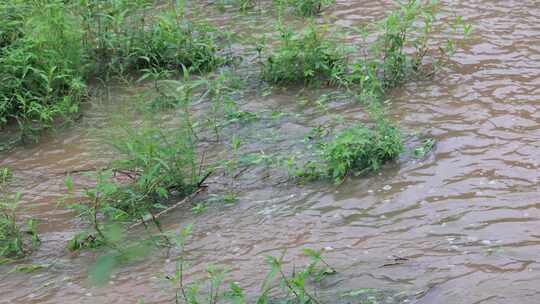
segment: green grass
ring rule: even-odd
[[[11,171],[7,168],[0,168],[0,257],[4,258],[13,259],[21,258],[31,253],[39,245],[40,241],[37,232],[35,219],[22,220],[18,217],[17,213],[21,198],[21,194],[11,194],[8,190],[8,184],[12,176]]]
[[[314,16],[319,14],[326,8],[334,4],[336,0],[285,0],[297,15],[308,17]]]
[[[402,139],[399,130],[395,127],[385,122],[377,122],[375,128],[369,128],[362,124],[358,124],[343,130],[332,140],[324,145],[322,150],[323,158],[327,166],[326,173],[337,181],[350,174],[357,175],[364,174],[368,172],[378,171],[383,164],[389,161],[396,159],[403,150]]]
[[[311,22],[306,28],[298,33],[291,28],[280,26],[279,31],[279,44],[271,53],[263,63],[261,73],[263,79],[271,83],[284,84],[296,83],[301,82],[306,83],[310,83],[316,80],[322,80],[337,83],[342,78],[346,71],[347,62],[345,52],[336,45],[334,40],[326,36],[323,28],[318,27]]]
[[[0,81],[4,84],[0,88],[0,127],[10,123],[18,123],[23,139],[36,139],[42,130],[55,127],[60,122],[69,122],[74,113],[78,112],[80,103],[87,99],[87,83],[96,78],[127,77],[142,70],[150,68],[180,72],[184,66],[192,71],[205,72],[213,69],[225,61],[217,54],[221,48],[218,42],[219,33],[210,25],[200,22],[194,22],[186,18],[181,1],[172,3],[157,14],[148,13],[154,1],[135,1],[113,0],[96,1],[90,0],[71,1],[47,0],[31,2],[19,0],[8,0],[0,4],[0,66]]]
[[[401,131],[380,112],[376,110],[371,110],[374,123],[370,126],[360,123],[344,129],[333,135],[328,140],[320,139],[317,148],[318,159],[309,161],[297,171],[296,175],[302,178],[313,179],[327,178],[332,179],[337,183],[341,182],[346,176],[352,175],[356,176],[378,171],[382,165],[393,160],[397,159],[404,149]]]
[[[43,128],[51,126],[56,118],[68,116],[78,110],[78,104],[86,94],[86,86],[82,78],[82,64],[81,60],[83,56],[82,33],[77,30],[78,24],[74,17],[70,16],[62,6],[55,2],[48,4],[26,4],[22,2],[13,0],[3,4],[9,7],[7,14],[14,14],[0,22],[0,27],[7,23],[7,31],[0,54],[0,80],[3,84],[0,90],[0,125],[6,124],[10,120],[15,120],[19,125],[24,137],[32,137]],[[17,25],[17,30],[10,30],[9,25],[13,23]]]
[[[457,16],[454,20],[446,21],[441,21],[438,13],[439,5],[437,1],[426,3],[416,0],[410,0],[400,4],[399,8],[389,13],[387,17],[357,30],[363,38],[363,42],[360,47],[364,53],[363,57],[351,65],[350,72],[347,76],[348,83],[355,85],[360,99],[369,101],[378,100],[389,90],[398,87],[407,81],[413,79],[430,75],[448,59],[455,51],[459,36],[466,38],[471,34],[471,26],[464,23],[461,17]],[[368,42],[368,37],[376,36],[375,42]],[[443,34],[443,38],[436,38],[434,33]]]

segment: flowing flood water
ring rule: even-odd
[[[228,276],[252,293],[256,292],[268,269],[264,262],[264,255],[278,255],[287,248],[285,260],[303,264],[302,248],[326,248],[326,259],[339,271],[322,286],[322,290],[351,290],[366,288],[388,291],[383,303],[540,303],[540,26],[540,7],[537,0],[505,1],[443,1],[474,26],[474,35],[455,56],[450,65],[431,79],[408,84],[391,94],[390,114],[408,133],[423,132],[437,140],[434,150],[424,159],[404,159],[372,176],[350,179],[337,187],[328,183],[308,183],[303,186],[284,182],[258,169],[249,170],[239,181],[241,192],[237,204],[210,208],[201,215],[194,215],[188,207],[180,208],[163,219],[165,229],[177,229],[189,223],[195,223],[188,247],[193,256],[193,273],[200,272],[209,262],[232,268]],[[90,110],[76,127],[44,139],[37,145],[22,147],[0,156],[0,166],[10,166],[15,176],[14,189],[22,192],[25,215],[38,218],[42,245],[26,262],[52,264],[47,270],[30,273],[9,273],[9,266],[0,266],[0,303],[135,303],[142,298],[147,303],[172,303],[162,275],[174,270],[174,262],[159,252],[144,261],[122,266],[105,286],[95,287],[87,279],[88,266],[94,259],[94,253],[89,252],[76,256],[68,253],[64,244],[82,227],[70,211],[57,202],[65,192],[63,172],[91,168],[103,163],[103,149],[86,130],[105,125],[112,105],[105,104]],[[293,113],[271,122],[260,122],[239,129],[250,142],[244,149],[296,151],[305,135],[311,128],[339,114],[350,120],[361,117],[361,108],[352,102],[330,101],[328,113],[300,103],[297,92],[276,91],[268,96],[245,96],[245,108],[258,111]],[[391,7],[389,1],[347,1],[341,0],[328,13],[341,26],[354,26],[382,17]],[[129,101],[130,89],[113,93]]]

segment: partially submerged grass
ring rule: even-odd
[[[291,28],[286,27],[282,25],[279,28],[279,44],[263,63],[261,72],[262,78],[271,83],[286,84],[302,82],[307,84],[316,80],[324,80],[336,83],[340,81],[346,72],[347,66],[347,62],[344,50],[338,47],[334,41],[325,35],[324,29],[315,25],[314,23],[310,23],[305,29],[297,33]]]
[[[165,13],[153,16],[147,14],[148,1],[105,1],[104,5],[84,0],[70,7],[54,1],[41,6],[11,0],[5,30],[1,32],[0,75],[9,81],[6,90],[0,89],[0,125],[12,117],[20,122],[22,128],[41,127],[78,110],[78,105],[86,96],[86,81],[96,75],[123,75],[134,71],[144,73],[140,80],[152,79],[156,96],[149,109],[173,109],[180,118],[168,123],[154,119],[127,122],[113,132],[109,144],[116,153],[117,159],[91,175],[95,184],[85,189],[83,198],[71,206],[90,224],[88,230],[77,235],[67,244],[70,250],[108,246],[120,254],[99,260],[94,273],[100,275],[102,270],[113,264],[147,252],[148,243],[134,245],[125,243],[124,235],[134,223],[153,223],[160,233],[151,236],[151,244],[172,246],[181,243],[162,230],[157,212],[170,206],[171,198],[185,198],[196,192],[210,172],[198,148],[201,139],[196,131],[214,135],[212,140],[223,143],[229,138],[229,158],[219,162],[219,167],[230,180],[230,190],[221,200],[228,202],[236,201],[235,183],[242,161],[240,150],[244,140],[237,134],[224,139],[221,130],[232,123],[255,121],[259,115],[241,109],[228,94],[231,90],[230,75],[221,71],[215,77],[191,79],[190,71],[209,71],[221,64],[216,30],[207,24],[186,20],[182,1],[173,1]],[[387,91],[398,86],[418,73],[428,53],[435,18],[434,7],[411,0],[378,24],[379,37],[367,47],[369,53],[350,67],[348,54],[323,28],[311,23],[300,33],[281,25],[278,45],[262,63],[261,77],[268,82],[279,84],[330,82],[356,91],[360,99],[377,103]],[[251,163],[268,166],[285,162],[289,176],[330,179],[340,183],[346,176],[378,171],[383,164],[396,159],[403,150],[401,131],[380,113],[371,118],[373,123],[350,126],[333,135],[322,126],[314,128],[306,140],[320,140],[318,159],[307,163],[298,172],[294,154],[282,159],[260,152]],[[320,303],[306,286],[307,279],[318,281],[334,271],[326,267],[319,269],[316,265],[324,264],[319,252],[310,251],[313,262],[304,269],[287,276],[283,270],[283,258],[268,257],[271,271],[263,286],[258,303],[270,303],[270,293],[278,286],[286,293],[283,303]],[[227,293],[218,292],[226,272],[216,268],[208,268],[208,280],[184,286],[182,274],[185,260],[181,256],[176,273],[168,278],[174,285],[176,302],[199,303],[205,295],[209,303],[216,303],[224,297],[237,303],[245,302],[242,289],[233,284]],[[0,254],[7,256],[19,256],[26,253],[22,239],[25,234],[14,214],[20,196],[1,198],[0,231]],[[196,90],[204,91],[201,98],[208,101],[207,110],[194,121],[192,105]],[[292,1],[306,15],[318,14],[324,1]],[[182,81],[169,81],[173,91],[161,87],[159,81],[180,71],[184,73]],[[34,222],[29,222],[28,235],[37,243]],[[417,154],[425,155],[434,144],[426,141]],[[191,210],[202,213],[206,205],[198,204]],[[453,45],[450,41],[443,53],[449,55]],[[68,189],[73,190],[73,181],[69,177],[66,182]],[[208,292],[201,292],[202,285],[211,286]],[[411,45],[415,51],[411,54],[406,51]],[[247,8],[253,2],[241,1]],[[30,21],[38,26],[29,30]],[[46,22],[50,18],[56,22]]]
[[[399,9],[393,11],[383,20],[370,24],[357,30],[363,38],[363,43],[360,47],[364,57],[353,64],[348,79],[349,84],[354,85],[360,100],[372,101],[380,99],[389,90],[397,87],[405,82],[420,76],[425,77],[430,75],[451,56],[454,54],[460,36],[465,38],[471,34],[471,26],[464,23],[461,17],[457,16],[454,20],[442,22],[438,14],[439,3],[435,1],[426,4],[417,0],[410,0],[400,4]],[[368,37],[375,35],[375,41],[368,44]],[[444,35],[445,39],[435,38],[435,33]]]
[[[36,222],[33,218],[23,222],[17,215],[17,211],[21,198],[20,193],[14,194],[10,193],[7,189],[9,180],[11,179],[11,171],[7,168],[0,168],[0,257],[10,259],[22,258],[32,252],[40,243],[36,228]]]
[[[317,289],[319,285],[326,277],[338,273],[326,260],[323,256],[324,250],[304,249],[304,254],[309,260],[306,266],[295,268],[290,273],[285,266],[285,251],[279,257],[270,256],[265,257],[269,270],[264,280],[260,283],[261,287],[258,295],[254,298],[248,298],[244,290],[239,284],[232,282],[228,283],[227,277],[228,269],[210,264],[206,268],[204,277],[195,280],[190,274],[189,280],[186,273],[190,268],[189,257],[186,251],[187,239],[191,232],[191,224],[175,233],[166,233],[177,255],[175,259],[176,265],[174,272],[164,274],[165,279],[170,283],[170,287],[173,298],[171,302],[176,303],[194,304],[201,303],[209,304],[226,303],[257,303],[262,304],[277,303],[318,304],[322,303],[318,296]],[[149,253],[148,243],[130,244],[123,249],[111,251],[99,257],[95,264],[91,267],[90,272],[91,277],[96,284],[102,284],[107,282],[114,269],[120,265]]]
[[[377,121],[373,128],[369,128],[362,124],[358,124],[343,130],[332,140],[323,146],[323,158],[327,167],[326,173],[331,177],[337,181],[341,180],[344,176],[351,174],[358,175],[378,171],[384,163],[395,159],[399,156],[403,149],[402,139],[399,130],[394,126],[385,121]]]
[[[140,223],[153,222],[157,228],[161,229],[159,222],[153,215],[158,211],[165,208],[172,197],[181,199],[191,194],[198,189],[204,178],[203,166],[196,151],[196,139],[193,134],[190,126],[183,125],[185,120],[173,126],[166,126],[156,120],[148,120],[140,123],[135,127],[130,124],[123,124],[119,130],[109,134],[109,143],[115,152],[116,158],[108,168],[93,175],[96,182],[95,186],[88,188],[84,191],[85,196],[80,202],[71,206],[87,219],[92,230],[76,237],[70,246],[72,250],[81,247],[95,247],[108,242],[107,235],[101,230],[109,223]],[[68,189],[72,189],[72,182],[68,180]],[[84,244],[85,240],[90,244]]]
[[[373,117],[373,125],[369,126],[359,123],[353,126],[343,129],[333,136],[330,140],[322,142],[317,149],[317,154],[320,159],[309,161],[298,170],[297,176],[310,179],[330,178],[338,183],[342,181],[344,177],[351,175],[355,176],[378,171],[382,165],[390,161],[397,159],[403,150],[403,142],[401,133],[397,127],[380,113],[374,112]]]
[[[326,8],[334,4],[336,0],[276,0],[279,1],[285,1],[293,10],[297,14],[305,17],[309,17],[314,16],[319,14]]]

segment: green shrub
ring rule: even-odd
[[[325,144],[323,150],[323,158],[327,166],[327,174],[336,180],[340,180],[345,176],[352,173],[353,175],[363,174],[370,171],[377,171],[381,165],[390,160],[397,158],[403,149],[401,137],[398,129],[392,126],[380,122],[372,129],[361,124],[348,128],[342,131],[331,141]]]
[[[343,50],[337,47],[334,41],[325,37],[325,32],[311,23],[308,27],[298,34],[295,34],[291,28],[280,27],[280,39],[279,44],[276,48],[263,64],[262,69],[262,78],[272,83],[294,83],[301,82],[308,83],[316,79],[324,80],[328,80],[332,82],[339,82],[346,72],[346,65],[347,61]]]
[[[378,115],[375,124],[372,128],[360,124],[344,129],[334,136],[330,141],[322,143],[319,147],[318,153],[321,159],[320,161],[310,161],[296,174],[302,177],[310,179],[317,179],[323,177],[333,178],[338,183],[347,175],[359,175],[378,170],[386,162],[396,159],[403,150],[402,138],[399,130],[386,119],[382,115]]]

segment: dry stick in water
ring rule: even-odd
[[[128,227],[128,231],[143,224],[146,224],[148,221],[159,218],[162,215],[167,213],[181,205],[187,202],[206,189],[206,187],[199,187],[196,191],[183,199],[172,206],[158,213],[150,219],[147,219],[143,221],[134,224]]]

